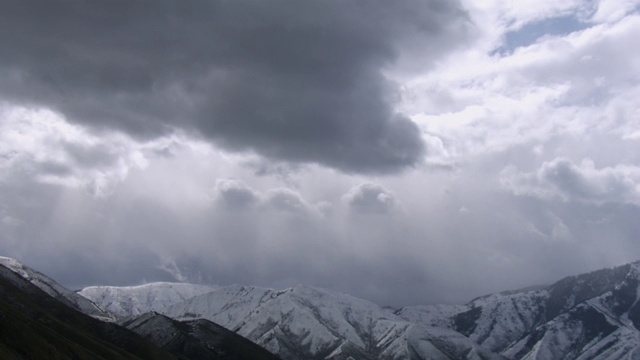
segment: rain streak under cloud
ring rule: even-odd
[[[102,4],[69,1],[65,3],[8,1],[0,4],[0,253],[44,271],[71,288],[97,284],[124,285],[160,280],[178,280],[226,285],[236,283],[280,288],[302,283],[342,291],[383,304],[396,305],[463,301],[490,292],[550,282],[560,277],[640,259],[636,242],[640,226],[640,49],[634,45],[640,29],[640,2],[629,0],[488,2],[428,0],[378,1],[168,1],[112,1]]]

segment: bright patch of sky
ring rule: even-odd
[[[516,48],[528,46],[545,37],[567,35],[571,33],[589,28],[592,24],[583,21],[573,15],[563,16],[545,19],[529,23],[518,29],[506,33],[504,44],[496,51],[502,54],[513,52]]]

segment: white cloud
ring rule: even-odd
[[[8,178],[14,173],[25,172],[40,182],[84,189],[93,195],[100,197],[108,196],[116,185],[125,179],[131,168],[145,168],[149,162],[144,154],[144,146],[122,135],[115,133],[96,135],[78,125],[69,124],[63,117],[49,110],[14,107],[5,107],[0,110],[0,178]]]
[[[633,11],[638,9],[640,5],[640,1],[636,0],[600,0],[596,11],[590,20],[597,22],[614,22],[621,19]]]
[[[640,15],[631,14],[614,23],[596,24],[589,28],[569,34],[544,37],[537,42],[506,54],[494,54],[480,41],[475,47],[458,53],[434,71],[406,84],[403,108],[420,126],[428,145],[427,161],[460,165],[473,156],[502,152],[517,146],[530,146],[546,150],[536,154],[542,158],[567,148],[562,142],[609,137],[634,141],[640,105],[636,99],[640,96],[640,65],[635,59],[640,58],[640,47],[635,46],[640,28]],[[612,145],[599,142],[597,146],[582,147],[570,146],[575,150],[582,149],[578,157],[608,157],[606,166],[616,165],[617,158],[634,157],[632,149],[623,154],[613,150],[606,150]],[[481,26],[491,27],[493,23],[478,23],[480,34],[488,30]],[[529,21],[544,14],[520,15]],[[548,9],[556,15],[559,10],[553,6]],[[575,9],[579,3],[575,2],[566,9]],[[490,6],[505,6],[495,2]]]

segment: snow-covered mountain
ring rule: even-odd
[[[49,277],[21,263],[14,259],[0,256],[0,264],[11,270],[22,277],[54,298],[86,314],[98,319],[105,321],[114,321],[115,317],[107,311],[105,311],[87,298],[79,295],[72,291],[67,289]]]
[[[504,353],[514,359],[536,359],[551,358],[574,359],[640,359],[640,261],[612,269],[607,269],[564,279],[548,288],[548,299],[546,303],[544,317],[547,321],[510,346]]]
[[[135,286],[120,287],[110,286],[95,286],[84,288],[77,293],[85,298],[89,299],[104,309],[120,318],[135,316],[143,314],[150,311],[161,312],[171,305],[199,295],[213,291],[215,287],[204,285],[181,283],[158,282]]]
[[[408,321],[447,327],[466,335],[475,342],[492,351],[500,353],[511,359],[612,359],[640,359],[640,261],[611,269],[605,269],[563,279],[550,286],[506,293],[494,294],[478,298],[463,306],[419,306],[400,309],[397,314]]]
[[[118,302],[115,307],[107,302],[114,296],[95,296],[97,291],[80,291],[82,295],[89,297],[108,309],[119,309],[121,314],[130,314],[140,311],[135,309],[155,307],[157,311],[177,320],[188,321],[198,319],[206,319],[223,326],[251,340],[284,359],[408,359],[504,359],[486,350],[455,330],[414,324],[373,303],[347,295],[305,286],[299,286],[281,291],[247,286],[231,286],[207,292],[174,304],[163,309],[145,294],[137,299],[141,292],[131,288],[118,289],[119,297],[133,300],[128,302]],[[156,294],[167,292],[165,288],[156,290]],[[168,297],[157,295],[164,301]]]
[[[183,320],[207,319],[245,336],[285,359],[441,359],[482,359],[499,358],[497,353],[509,359],[577,359],[640,359],[640,261],[618,267],[565,278],[551,285],[483,296],[463,305],[435,305],[406,307],[394,312],[367,301],[321,289],[299,286],[281,291],[245,286],[232,286],[204,292],[192,297],[174,297],[156,304],[150,297],[136,295],[128,288],[122,290],[138,300],[118,304],[123,308],[120,314],[134,314],[132,304],[147,304],[140,308],[155,310],[172,318]],[[91,297],[91,293],[82,291],[83,295],[109,308],[113,299]]]
[[[493,294],[475,299],[465,305],[451,305],[413,306],[400,309],[397,314],[408,321],[453,329],[468,337],[475,342],[495,352],[502,352],[511,344],[518,340],[544,322],[544,303],[548,297],[548,291],[544,289],[518,292]]]

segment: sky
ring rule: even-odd
[[[464,302],[488,293],[554,282],[562,277],[640,260],[640,56],[640,0],[528,0],[524,1],[422,0],[374,1],[342,0],[237,0],[81,1],[9,0],[0,3],[0,254],[20,260],[73,289],[91,285],[134,285],[154,281],[181,281],[221,285],[242,284],[282,289],[299,283],[326,288],[392,306]]]

